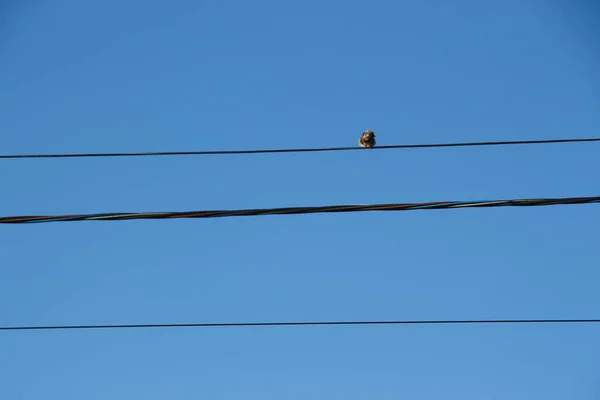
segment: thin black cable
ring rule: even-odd
[[[0,155],[0,159],[21,159],[44,158],[72,158],[105,157],[129,157],[152,156],[172,156],[195,155],[231,155],[248,154],[271,153],[287,153],[344,151],[365,150],[357,146],[351,147],[310,148],[280,149],[233,150],[211,151],[197,151],[131,152],[107,153],[87,153],[53,154],[32,154]],[[401,145],[377,146],[369,150],[398,149],[423,148],[454,147],[485,146],[510,145],[546,144],[559,143],[590,142],[599,142],[600,138],[574,138],[570,139],[551,139],[539,140],[505,141],[471,142],[445,143]]]
[[[296,326],[308,326],[343,325],[347,326],[354,325],[448,325],[471,324],[551,324],[600,323],[600,319],[489,319],[483,320],[391,320],[369,321],[316,321],[294,322],[251,322],[229,323],[179,323],[157,324],[126,324],[104,325],[60,325],[38,326],[12,326],[0,327],[0,331],[52,330],[79,330],[102,329],[138,329],[161,328],[209,327],[273,327]]]
[[[375,211],[399,211],[422,210],[432,210],[462,208],[504,207],[508,206],[519,207],[542,206],[595,203],[600,203],[600,196],[592,197],[551,198],[531,199],[494,200],[474,201],[455,201],[415,203],[374,204],[368,205],[337,205],[310,207],[294,207],[255,209],[187,211],[183,212],[149,212],[127,213],[106,213],[38,216],[20,216],[0,217],[0,224],[42,223],[57,222],[96,221],[110,221],[148,219],[202,218],[253,216],[328,213]]]

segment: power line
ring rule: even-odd
[[[298,214],[371,211],[400,211],[463,208],[498,207],[511,206],[542,206],[576,204],[595,203],[600,202],[600,196],[588,197],[552,198],[472,201],[459,201],[412,203],[379,204],[371,205],[340,205],[309,207],[298,207],[228,210],[218,210],[175,212],[110,213],[37,216],[18,216],[0,217],[0,223],[7,224],[87,221],[100,221],[150,219],[199,218],[207,218],[245,216],[281,215]]]
[[[14,326],[0,327],[0,331],[50,330],[79,330],[102,329],[138,329],[161,328],[209,327],[272,327],[295,326],[310,326],[341,325],[345,326],[356,325],[448,325],[481,324],[564,324],[587,323],[600,323],[600,319],[494,319],[490,320],[397,320],[375,321],[315,321],[293,322],[249,322],[227,323],[180,323],[158,324],[126,324],[104,325],[61,325],[39,326]]]
[[[101,153],[81,153],[59,154],[32,154],[0,155],[0,159],[21,159],[44,158],[78,158],[101,157],[130,157],[153,156],[172,156],[195,155],[234,155],[245,154],[318,152],[344,151],[365,150],[359,147],[331,147],[329,148],[310,148],[237,150],[207,151],[137,152]],[[550,144],[559,143],[590,142],[599,142],[600,138],[574,138],[570,139],[551,139],[539,140],[505,141],[469,142],[395,145],[377,146],[370,150],[397,149],[423,148],[456,147],[487,146],[508,145]]]

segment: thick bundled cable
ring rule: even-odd
[[[483,324],[581,324],[600,323],[600,319],[489,319],[483,320],[394,320],[372,321],[303,321],[281,322],[242,322],[220,323],[176,323],[154,324],[129,324],[107,325],[60,325],[38,326],[8,326],[0,327],[0,331],[67,330],[117,329],[138,329],[161,328],[179,328],[238,327],[268,327],[301,326],[328,326],[385,325],[457,325],[474,324],[478,325]]]
[[[195,155],[229,155],[250,154],[273,153],[327,152],[336,151],[347,151],[358,150],[365,151],[360,147],[348,147],[312,148],[280,149],[227,150],[205,151],[177,151],[143,152],[95,153],[40,154],[28,154],[0,155],[0,159],[20,159],[43,158],[79,158],[102,157],[130,157],[153,156],[172,156]],[[423,148],[458,147],[511,145],[551,144],[562,143],[589,142],[599,142],[600,138],[572,138],[570,139],[554,139],[507,141],[468,142],[448,143],[414,144],[377,146],[369,150],[398,149]]]
[[[267,208],[259,209],[217,210],[176,212],[109,213],[36,216],[22,216],[0,217],[0,223],[6,224],[29,223],[64,222],[85,221],[102,221],[148,219],[201,218],[209,218],[243,216],[283,215],[296,214],[327,213],[373,211],[393,211],[430,210],[460,208],[472,208],[518,206],[542,206],[576,204],[596,203],[600,202],[600,196],[592,197],[547,198],[529,199],[495,200],[477,201],[457,201],[414,203],[379,204],[371,205],[339,205],[307,207]]]

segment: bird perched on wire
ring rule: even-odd
[[[373,131],[369,130],[365,130],[359,139],[359,145],[363,148],[372,148],[375,146],[376,142],[375,135]]]

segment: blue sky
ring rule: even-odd
[[[60,0],[49,2],[6,2],[0,10],[0,150],[1,154],[131,151],[158,151],[353,146],[364,129],[375,130],[379,144],[597,137],[600,120],[600,51],[595,41],[597,5],[584,1],[479,1],[307,0],[299,2],[269,0],[131,1],[87,2]],[[243,218],[10,225],[0,226],[0,325],[92,324],[323,320],[530,318],[597,318],[600,305],[597,238],[600,207],[593,205],[285,216]],[[255,399],[593,399],[599,395],[600,325],[521,326],[400,326],[0,332],[0,397],[10,399],[250,398]],[[194,210],[355,203],[375,203],[598,195],[598,144],[588,144],[228,156],[100,159],[1,160],[1,215]]]

